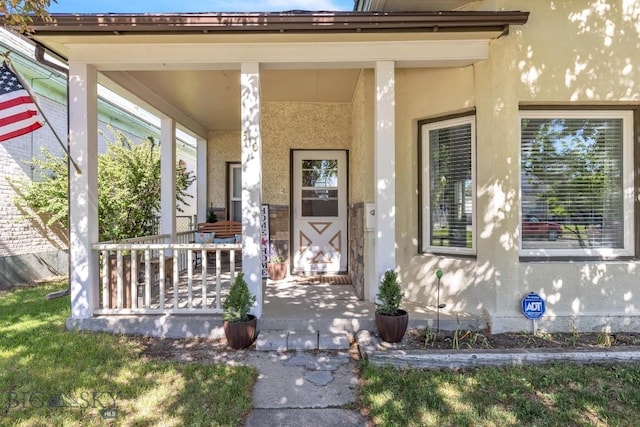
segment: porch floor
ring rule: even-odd
[[[376,306],[372,302],[359,300],[352,285],[344,277],[336,281],[341,284],[323,283],[314,278],[293,276],[281,281],[263,280],[263,312],[258,324],[259,331],[301,331],[326,333],[355,332],[362,330],[375,331],[374,315]],[[154,336],[173,338],[196,337],[220,338],[224,336],[222,316],[218,314],[133,314],[121,315],[110,314],[97,316],[90,319],[67,319],[67,328],[74,329],[117,332],[125,334]],[[436,327],[437,316],[436,310],[405,300],[401,307],[409,312],[410,323],[408,327]],[[476,330],[486,327],[486,323],[483,319],[466,315],[455,316],[442,310],[439,316],[439,327],[444,330],[454,330],[458,327],[467,330]],[[186,305],[185,284],[182,279],[179,288],[179,306]],[[230,285],[230,278],[227,272],[222,283],[223,298]],[[194,301],[202,302],[195,288],[193,292]],[[173,289],[169,286],[166,297],[172,296]],[[215,285],[208,285],[208,293],[215,290]],[[216,303],[207,297],[209,306]]]
[[[312,283],[297,277],[293,277],[281,282],[267,281],[264,288],[263,315],[259,322],[259,328],[266,330],[297,330],[336,332],[343,331],[356,332],[360,330],[375,330],[375,306],[373,302],[360,300],[356,295],[354,287],[350,284],[338,284]],[[404,300],[401,307],[409,313],[409,327],[422,327],[429,326],[435,328],[438,316],[435,310],[431,310],[424,305]],[[459,315],[460,328],[477,330],[486,327],[484,320],[465,315]],[[443,310],[439,314],[441,330],[455,330],[458,326],[458,317]]]

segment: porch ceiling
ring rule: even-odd
[[[125,86],[133,93],[142,94],[136,87],[145,87],[188,116],[201,126],[209,131],[232,130],[240,130],[240,70],[168,70],[166,71],[128,71],[125,79],[125,72],[115,71],[104,72],[105,77],[121,86]],[[263,102],[303,102],[346,103],[351,102],[360,69],[317,69],[313,70],[261,70],[261,95]]]

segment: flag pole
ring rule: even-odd
[[[1,55],[4,56],[4,61],[9,69],[13,72],[18,79],[20,83],[29,94],[33,100],[33,102],[41,116],[42,116],[46,124],[48,125],[55,137],[61,147],[78,174],[81,175],[82,173],[79,167],[70,154],[67,148],[58,134],[49,121],[47,117],[40,106],[36,96],[32,93],[29,85],[25,82],[20,74],[14,69],[10,59],[9,58],[10,51],[5,52]]]

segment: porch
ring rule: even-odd
[[[67,319],[67,328],[172,338],[201,337],[215,339],[224,337],[221,305],[235,276],[242,266],[235,261],[242,244],[191,244],[193,232],[178,233],[177,243],[160,243],[168,236],[154,236],[115,243],[94,244],[93,249],[101,259],[100,306],[89,319]],[[373,302],[359,299],[348,276],[290,276],[281,282],[262,278],[263,311],[258,323],[260,331],[291,331],[329,333],[354,333],[360,330],[375,330],[374,318],[375,306]],[[434,309],[406,301],[402,305],[410,314],[410,326],[437,326],[438,315]],[[479,329],[486,326],[482,319],[462,316],[458,318],[443,311],[439,315],[441,329]],[[109,271],[109,264],[116,265],[117,271]],[[137,259],[139,262],[127,263],[126,259]],[[131,277],[136,279],[131,287]],[[198,263],[195,254],[200,254]],[[110,263],[103,260],[115,260]]]

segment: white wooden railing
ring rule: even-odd
[[[125,240],[116,242],[104,242],[93,245],[92,249],[99,253],[101,269],[101,305],[96,314],[189,314],[222,313],[222,296],[227,287],[236,275],[236,252],[240,252],[242,244],[209,244],[191,243],[194,239],[194,232],[178,233],[175,243],[165,243],[171,237],[167,235],[158,235]],[[215,253],[215,267],[213,275],[209,271],[210,261],[209,256]],[[228,268],[223,269],[222,254],[228,254]]]

